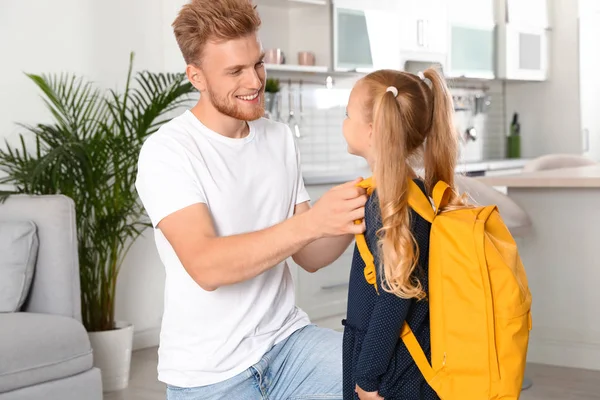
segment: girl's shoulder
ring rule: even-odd
[[[369,213],[372,216],[381,215],[379,201],[377,193],[377,189],[374,189],[367,201],[365,205],[365,214]],[[428,196],[425,184],[422,178],[415,178],[413,180],[426,196]]]
[[[365,205],[365,220],[367,227],[376,227],[376,230],[382,226],[381,210],[376,188],[369,197]],[[419,215],[415,211],[411,209],[412,223],[414,229],[415,222],[419,226],[421,225],[429,225],[429,223]],[[423,178],[415,178],[414,181],[424,193],[428,196],[425,184]]]
[[[412,180],[417,184],[424,194],[428,196],[428,194],[426,188],[425,183],[423,179],[419,177],[415,178]]]

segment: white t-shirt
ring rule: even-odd
[[[295,205],[310,200],[302,179],[298,150],[291,132],[287,125],[263,118],[249,123],[249,135],[240,139],[228,138],[208,129],[188,110],[163,126],[146,140],[140,153],[136,185],[138,193],[155,228],[155,242],[166,271],[163,317],[160,338],[158,374],[160,381],[176,386],[191,387],[217,383],[239,374],[257,362],[275,344],[309,323],[308,316],[295,305],[294,286],[288,264],[284,262],[251,280],[219,288],[211,292],[203,290],[187,273],[167,240],[156,226],[164,217],[194,203],[207,203],[219,237],[261,230],[279,223],[293,215]]]

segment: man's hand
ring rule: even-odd
[[[317,229],[317,235],[320,237],[329,237],[350,234],[356,234],[364,232],[365,228],[364,223],[360,224],[355,224],[354,220],[359,220],[364,218],[364,208],[367,198],[365,189],[357,187],[356,184],[362,180],[362,178],[358,178],[353,181],[337,186],[326,192],[306,214],[309,223]]]
[[[364,222],[355,225],[355,220],[362,220],[364,216],[364,206],[367,199],[364,189],[355,186],[363,179],[359,177],[353,181],[335,187],[325,194],[311,210],[308,202],[297,205],[294,213],[304,218],[304,222],[315,228],[317,239],[292,256],[294,261],[308,272],[315,272],[337,260],[353,240],[354,234],[364,232],[365,226]]]
[[[378,392],[367,392],[363,390],[357,385],[356,384],[355,391],[357,393],[360,400],[384,400],[384,398],[379,395]]]
[[[315,270],[338,257],[351,241],[351,234],[364,232],[364,225],[354,225],[353,220],[364,218],[364,204],[366,200],[363,189],[355,187],[360,179],[333,188],[319,200],[314,208],[297,215],[271,227],[259,231],[223,237],[217,237],[209,209],[205,204],[194,204],[165,217],[157,225],[171,245],[187,272],[203,289],[211,291],[223,286],[245,281],[265,272],[290,256],[294,256],[302,249],[321,238],[346,234],[342,244],[333,251],[335,258],[329,257],[306,261],[309,270]]]

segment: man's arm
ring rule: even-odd
[[[294,262],[308,272],[312,273],[332,263],[339,258],[348,247],[354,238],[354,234],[347,234],[335,237],[326,237],[313,241],[301,249],[292,256]],[[296,205],[295,211],[295,215],[300,215],[310,210],[310,206],[309,201]],[[359,219],[364,219],[364,208],[363,212]]]
[[[161,220],[158,226],[173,248],[188,273],[203,289],[211,291],[221,286],[241,282],[252,278],[266,271],[297,252],[303,247],[318,239],[342,235],[348,236],[364,231],[364,225],[355,225],[353,221],[363,217],[365,200],[362,189],[356,188],[353,181],[332,189],[321,198],[313,208],[269,228],[256,232],[217,238],[209,210],[205,204],[194,204],[171,214]]]

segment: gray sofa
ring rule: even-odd
[[[93,367],[93,357],[88,335],[81,321],[80,287],[74,203],[70,198],[63,196],[35,196],[19,195],[10,197],[5,203],[0,203],[0,226],[16,221],[28,221],[35,226],[36,254],[34,258],[33,276],[23,304],[16,312],[0,312],[0,400],[102,400],[102,387],[100,370]],[[3,260],[9,264],[15,246],[4,246],[4,254],[0,254],[0,266]],[[5,293],[8,292],[5,279]]]

